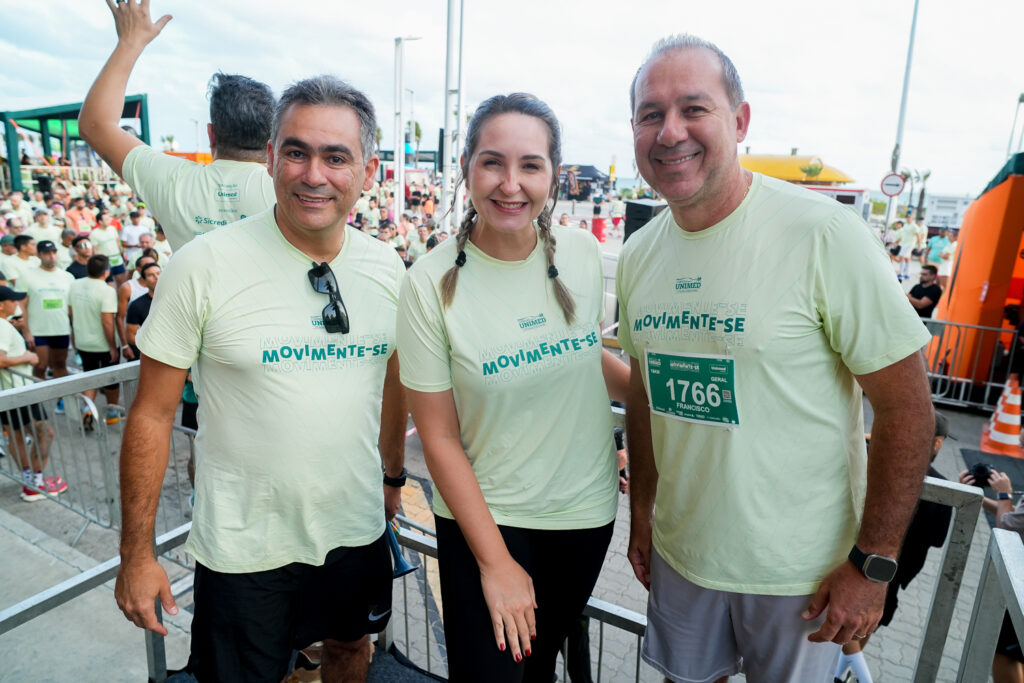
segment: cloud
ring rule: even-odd
[[[717,42],[738,64],[754,113],[747,144],[760,153],[788,153],[792,146],[817,155],[856,178],[860,186],[875,187],[888,168],[896,131],[912,4],[870,0],[844,5],[798,0],[776,3],[743,0],[715,5],[659,0],[640,0],[620,6],[522,0],[512,8],[466,1],[463,56],[464,100],[467,111],[492,93],[528,90],[547,100],[563,123],[565,159],[606,168],[615,156],[620,175],[632,169],[632,146],[627,103],[629,81],[653,42],[666,34],[687,30]],[[312,0],[301,3],[230,0],[150,0],[153,13],[171,12],[175,18],[143,54],[129,82],[129,92],[148,92],[154,140],[171,133],[188,146],[193,143],[195,119],[206,122],[205,84],[215,70],[242,73],[267,82],[277,93],[295,79],[326,72],[341,76],[366,92],[375,103],[386,149],[392,147],[394,99],[394,37],[413,34],[423,39],[406,43],[404,87],[416,91],[407,97],[424,132],[423,149],[434,149],[444,110],[446,3],[413,1],[342,3]],[[934,171],[929,186],[934,192],[978,193],[1003,163],[1016,101],[1024,86],[1019,70],[1017,27],[1024,25],[1024,4],[1016,0],[992,0],[966,10],[954,0],[934,0],[921,4],[908,98],[901,165]],[[57,0],[29,4],[0,0],[0,86],[5,110],[80,101],[116,42],[110,11],[99,1]]]

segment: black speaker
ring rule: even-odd
[[[53,176],[46,173],[45,173],[34,176],[35,183],[38,190],[44,194],[44,196],[48,196],[52,194],[53,186]]]
[[[647,199],[638,199],[625,201],[626,207],[624,233],[624,241],[629,239],[631,234],[637,231],[667,207],[667,203],[663,201]]]

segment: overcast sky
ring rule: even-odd
[[[859,0],[855,2],[733,0],[729,2],[638,0],[623,3],[528,0],[506,3],[466,0],[463,57],[466,111],[493,93],[527,90],[549,102],[563,124],[565,161],[593,164],[607,171],[614,157],[618,176],[634,176],[628,105],[628,83],[653,42],[668,33],[689,31],[717,43],[736,63],[753,111],[747,142],[752,153],[787,154],[794,146],[855,177],[857,186],[875,189],[888,168],[894,143],[913,6],[913,0]],[[144,53],[129,83],[128,94],[149,93],[152,141],[173,133],[185,151],[196,148],[196,119],[201,122],[200,148],[207,148],[205,86],[213,71],[242,73],[263,81],[279,93],[289,82],[319,73],[334,73],[364,90],[375,103],[386,150],[394,145],[394,36],[423,36],[406,44],[405,85],[416,93],[405,100],[424,130],[423,149],[434,149],[442,121],[445,62],[446,3],[440,0],[385,1],[152,0],[152,14],[173,13],[174,19]],[[1024,88],[1020,34],[1024,21],[1024,1],[988,0],[968,6],[961,0],[921,0],[900,166],[933,171],[927,188],[933,193],[978,194],[1004,163],[1017,100]],[[112,18],[103,0],[48,0],[31,3],[0,0],[0,110],[17,110],[80,101],[116,42]]]

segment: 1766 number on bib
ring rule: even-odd
[[[646,355],[646,365],[652,412],[687,421],[716,426],[734,427],[739,425],[735,380],[735,361],[731,356],[648,351]]]

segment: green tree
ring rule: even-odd
[[[812,161],[808,166],[799,168],[804,174],[806,179],[810,179],[812,180],[821,174],[823,170],[823,165],[822,165],[816,161]]]
[[[923,219],[924,213],[925,185],[931,174],[931,170],[926,170],[917,175],[917,179],[920,183],[920,193],[916,211],[916,216],[918,220]]]
[[[915,175],[917,175],[916,171],[912,171],[906,168],[904,168],[899,171],[899,175],[904,179],[905,183],[909,183],[910,188],[908,206],[905,218],[910,218],[909,211],[909,205],[913,203]]]

